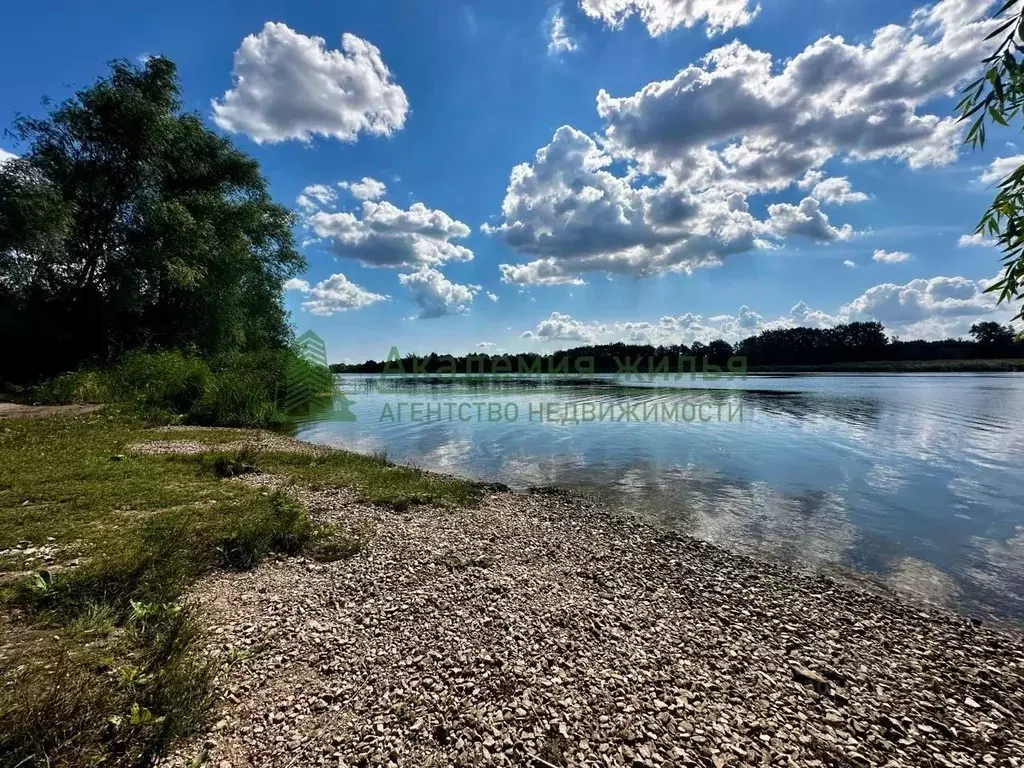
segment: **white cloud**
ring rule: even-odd
[[[347,182],[343,181],[338,183],[339,187],[347,190],[355,197],[360,200],[375,200],[381,198],[386,194],[387,190],[386,184],[370,177],[363,177],[360,181],[354,182]]]
[[[482,349],[494,349],[497,345],[492,342],[483,341],[476,344],[476,347]]]
[[[502,282],[511,284],[526,285],[583,285],[585,281],[580,277],[565,273],[563,266],[551,259],[543,259],[520,265],[500,264],[499,268]]]
[[[816,169],[808,171],[798,184],[801,188],[810,190],[810,196],[826,204],[834,204],[841,205],[851,203],[864,202],[870,198],[867,194],[853,190],[847,177],[826,177],[822,171]]]
[[[569,34],[566,21],[559,7],[554,5],[549,14],[546,24],[548,40],[548,54],[555,55],[576,51],[578,47],[577,43]]]
[[[872,259],[877,262],[884,263],[900,263],[908,260],[912,257],[909,253],[900,251],[887,251],[880,249],[876,249],[872,255]]]
[[[803,199],[797,206],[783,203],[768,205],[769,218],[768,225],[772,232],[781,237],[799,235],[816,242],[828,242],[847,239],[852,236],[853,230],[848,224],[838,228],[832,226],[826,214],[821,211],[819,202],[813,198],[809,197]]]
[[[527,330],[520,335],[524,339],[549,341],[554,340],[563,340],[587,343],[594,342],[602,335],[607,332],[607,326],[597,323],[585,323],[575,320],[569,315],[553,312],[548,318],[540,322],[534,330]]]
[[[450,217],[443,211],[430,209],[421,203],[414,203],[405,211],[386,201],[378,202],[367,200],[361,204],[360,215],[349,212],[332,212],[319,211],[305,218],[305,226],[327,243],[330,250],[337,256],[357,259],[365,265],[374,267],[417,268],[424,266],[438,266],[447,262],[473,260],[472,250],[449,241],[467,237],[471,230],[467,225]]]
[[[495,303],[499,301],[498,295],[492,292],[486,292],[486,296],[490,301]]]
[[[349,32],[342,36],[341,50],[327,49],[324,38],[304,36],[282,23],[267,22],[259,34],[247,36],[234,54],[233,87],[212,104],[214,122],[225,131],[247,134],[256,143],[274,143],[292,139],[308,142],[316,135],[354,142],[361,133],[388,136],[403,127],[408,107],[406,93],[392,79],[378,48]]]
[[[984,184],[991,185],[998,184],[1010,174],[1024,164],[1024,155],[1017,155],[1006,157],[1000,157],[993,160],[984,172],[980,175],[978,180]]]
[[[0,166],[10,160],[17,159],[18,155],[9,152],[0,148]]]
[[[851,268],[855,268],[857,264],[853,261],[848,259],[843,261],[844,266]]]
[[[633,187],[629,178],[616,175],[607,168],[614,162],[592,138],[570,126],[559,127],[549,145],[537,151],[533,164],[520,164],[513,169],[502,208],[504,222],[497,226],[483,225],[483,232],[500,236],[513,249],[538,258],[530,263],[519,265],[500,264],[503,282],[521,284],[581,284],[583,272],[595,271],[646,276],[719,263],[724,256],[760,247],[759,237],[776,233],[751,215],[743,195],[710,189],[698,196],[686,189],[675,189],[666,184],[656,187]]]
[[[734,344],[765,330],[798,327],[828,328],[840,323],[860,321],[877,321],[883,323],[888,333],[907,338],[940,339],[966,335],[971,325],[985,318],[1007,323],[1014,312],[1008,305],[998,305],[995,295],[984,292],[991,281],[942,276],[913,280],[904,285],[886,284],[875,286],[833,312],[812,309],[805,302],[799,302],[786,314],[769,320],[750,307],[742,306],[736,314],[721,314],[708,317],[692,313],[661,317],[657,322],[639,321],[604,323],[579,321],[567,314],[554,312],[535,327],[521,334],[522,338],[537,342],[560,341],[584,343],[611,343],[616,341],[657,345],[692,344],[696,341],[707,343],[716,339],[723,339]]]
[[[958,247],[996,247],[996,242],[986,237],[980,233],[969,234],[961,235],[957,243]]]
[[[598,111],[607,123],[607,134],[619,153],[643,160],[649,167],[687,175],[697,150],[713,143],[732,141],[788,179],[820,166],[829,157],[840,154],[855,160],[895,157],[917,167],[954,162],[959,146],[960,129],[955,119],[917,113],[917,108],[931,98],[947,94],[975,70],[990,46],[983,38],[993,25],[986,15],[989,2],[944,1],[914,13],[906,26],[890,25],[877,29],[868,44],[852,44],[837,36],[822,37],[779,67],[770,55],[735,42],[708,53],[699,64],[687,67],[671,80],[649,84],[632,96],[616,99],[603,90],[598,94]],[[762,183],[765,169],[755,164],[751,180]]]
[[[1008,305],[998,306],[996,295],[983,292],[992,281],[986,280],[975,281],[964,277],[947,277],[940,276],[927,279],[915,279],[903,285],[885,284],[874,286],[839,310],[844,322],[859,320],[877,320],[906,338],[938,339],[966,334],[972,324],[981,319],[995,319],[1006,323],[1013,314]]]
[[[296,204],[303,210],[307,212],[311,212],[319,209],[320,207],[329,205],[335,201],[337,197],[337,193],[330,187],[322,184],[314,184],[304,188],[302,192],[296,199]]]
[[[650,35],[654,37],[681,26],[689,28],[701,22],[705,24],[708,36],[750,23],[760,10],[760,4],[752,0],[580,0],[580,8],[589,16],[618,29],[630,15],[638,14],[645,24]]]
[[[467,313],[475,295],[481,288],[476,285],[464,285],[450,282],[441,272],[424,265],[414,273],[399,275],[400,284],[408,289],[413,300],[420,308],[419,319],[437,318],[446,315]]]
[[[954,119],[919,112],[924,103],[955,90],[988,50],[983,38],[993,23],[985,16],[989,2],[946,0],[913,13],[907,24],[882,27],[865,43],[849,43],[840,37],[823,37],[784,63],[737,42],[715,50],[668,81],[650,83],[632,96],[617,98],[602,90],[597,97],[598,113],[605,123],[604,135],[595,139],[567,125],[558,129],[548,145],[539,149],[532,162],[513,167],[502,206],[502,222],[482,229],[499,237],[527,263],[501,265],[502,280],[519,284],[579,284],[587,272],[646,276],[718,265],[729,255],[774,247],[771,240],[800,235],[822,243],[845,239],[854,233],[849,225],[830,222],[820,205],[862,202],[868,195],[852,189],[847,177],[827,177],[822,169],[831,159],[860,162],[891,158],[917,168],[954,162],[961,143],[961,128]],[[615,24],[634,11],[659,19],[654,8],[672,8],[695,19],[712,3],[638,3],[631,0],[583,0],[592,15]],[[811,192],[798,204],[768,201],[769,219],[761,220],[751,213],[747,197],[786,189],[799,184]],[[737,3],[715,3],[715,8],[738,7]]]
[[[329,316],[339,312],[362,308],[377,302],[387,300],[389,296],[371,292],[353,283],[343,273],[336,273],[312,287],[306,280],[294,278],[284,284],[285,290],[298,291],[310,297],[302,303],[302,308],[314,315]]]

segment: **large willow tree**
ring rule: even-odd
[[[257,162],[205,127],[197,114],[183,113],[176,66],[167,58],[151,58],[141,67],[122,61],[112,62],[110,75],[56,106],[45,119],[18,117],[11,130],[25,153],[0,167],[0,379],[24,380],[76,367],[85,362],[105,363],[132,349],[177,347],[209,355],[284,345],[289,333],[282,301],[282,282],[305,266],[293,243],[291,211],[272,202]]]
[[[986,126],[989,122],[1006,127],[1019,117],[1024,106],[1024,2],[1020,0],[1005,0],[993,15],[998,25],[989,36],[996,47],[993,54],[983,61],[986,69],[984,75],[966,87],[958,107],[962,119],[971,121],[966,140],[973,147],[983,147],[986,139]],[[1024,285],[1024,164],[1000,182],[998,193],[975,231],[992,238],[1003,251],[1004,275],[988,290],[999,293],[1001,302],[1021,298]],[[1024,303],[1015,318],[1024,320]]]

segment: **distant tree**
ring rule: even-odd
[[[1015,336],[1013,328],[1009,326],[1004,326],[995,322],[987,321],[972,325],[969,332],[979,345],[990,348],[1004,348],[1014,344]]]
[[[984,147],[987,121],[1006,127],[1019,116],[1024,106],[1024,46],[1021,39],[1024,34],[1024,3],[1020,0],[1005,0],[993,15],[999,24],[987,39],[999,40],[997,49],[983,62],[986,67],[984,75],[965,87],[962,99],[957,107],[961,120],[973,120],[965,140],[973,147]],[[1000,302],[1013,300],[1020,297],[1024,280],[1024,164],[1001,181],[995,198],[984,214],[975,231],[993,238],[1003,251],[1004,272],[1001,278],[987,290],[998,293]],[[1024,319],[1024,305],[1020,305],[1016,318]]]
[[[733,354],[733,346],[728,342],[721,339],[711,341],[706,348],[705,353],[709,362],[716,365],[726,365],[729,359]]]
[[[9,133],[28,147],[21,157],[0,166],[0,335],[5,345],[0,360],[0,378],[28,378],[71,368],[85,361],[103,362],[138,347],[180,347],[211,355],[286,344],[290,334],[282,301],[282,283],[305,265],[292,240],[293,213],[272,201],[257,162],[205,127],[197,114],[183,113],[175,64],[156,56],[140,67],[125,61],[113,61],[109,76],[76,93],[41,119],[19,116]]]

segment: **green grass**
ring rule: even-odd
[[[0,680],[0,766],[142,765],[174,739],[200,726],[210,708],[213,665],[203,656],[196,621],[179,606],[183,590],[213,568],[249,569],[269,554],[304,553],[327,561],[357,554],[372,534],[368,529],[317,528],[300,505],[286,495],[224,479],[244,469],[288,475],[293,482],[321,487],[352,486],[359,498],[400,508],[421,502],[461,506],[475,503],[483,493],[479,486],[344,452],[214,451],[197,455],[132,455],[127,446],[149,440],[199,440],[205,444],[246,443],[254,433],[242,430],[151,430],[114,407],[88,416],[0,422],[0,550],[24,541],[56,547],[54,562],[19,579],[0,581]],[[24,560],[4,558],[0,569],[23,569]]]
[[[281,452],[269,452],[258,454],[252,463],[260,471],[289,476],[295,481],[317,488],[350,487],[355,489],[359,500],[401,508],[419,504],[436,504],[458,507],[472,506],[480,500],[485,487],[451,477],[438,475],[412,468],[393,465],[383,457],[361,455],[343,451],[331,451],[326,453],[308,454]]]

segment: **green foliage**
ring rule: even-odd
[[[1021,43],[1024,32],[1024,6],[1020,0],[1008,0],[1001,4],[994,15],[999,24],[988,37],[999,42],[993,54],[984,60],[985,73],[963,89],[963,97],[957,107],[961,120],[972,121],[965,141],[973,147],[983,147],[986,141],[986,121],[1005,127],[1020,116],[1024,103],[1024,48]],[[992,238],[1003,251],[1004,272],[1001,278],[987,289],[991,292],[998,292],[1000,302],[1013,300],[1021,296],[1021,288],[1024,283],[1024,164],[1000,182],[997,194],[975,231]],[[1024,304],[1015,317],[1024,320]]]
[[[109,75],[60,104],[45,118],[17,117],[11,133],[26,146],[21,157],[0,166],[0,336],[5,342],[0,379],[16,383],[36,380],[89,363],[104,366],[137,349],[183,349],[205,358],[286,346],[290,336],[281,299],[282,282],[302,269],[303,261],[293,244],[291,211],[273,202],[257,163],[206,127],[198,115],[183,112],[176,66],[166,58],[153,57],[140,67],[125,61],[113,61]]]
[[[145,411],[161,409],[180,414],[188,413],[209,389],[214,377],[206,362],[196,357],[186,355],[178,351],[130,354],[121,364],[108,373],[108,389],[111,400],[123,403],[129,403]]]
[[[212,682],[216,667],[203,655],[197,626],[191,615],[177,604],[135,604],[140,616],[130,616],[119,630],[102,637],[82,638],[69,631],[62,641],[38,641],[3,660],[5,684],[0,690],[0,766],[46,765],[71,767],[85,765],[146,766],[174,740],[195,731],[206,719],[213,703]]]
[[[1006,350],[1012,347],[1015,343],[1015,336],[1014,329],[1010,326],[1004,326],[995,322],[987,321],[972,325],[970,333],[978,344],[991,349]]]
[[[90,369],[72,373],[63,374],[48,380],[30,390],[31,402],[50,405],[76,403],[99,403],[107,401],[109,397],[109,388],[106,375],[101,371]]]
[[[32,388],[29,395],[30,401],[48,404],[87,402],[117,403],[152,421],[165,422],[179,417],[187,422],[200,425],[234,427],[280,425],[288,420],[284,408],[290,396],[294,399],[297,381],[299,394],[305,396],[330,391],[333,381],[329,369],[309,363],[286,348],[234,354],[210,360],[176,351],[136,352],[128,355],[119,365],[105,370],[93,369],[58,376]]]

